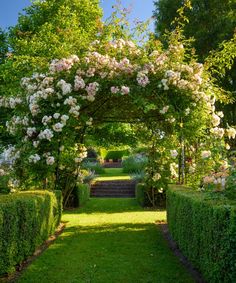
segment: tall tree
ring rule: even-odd
[[[22,75],[26,76],[36,72],[42,72],[47,66],[52,59],[65,57],[74,54],[80,55],[94,39],[100,27],[102,12],[99,6],[99,0],[47,0],[43,1],[37,0],[24,10],[25,14],[20,14],[17,25],[10,28],[8,34],[8,44],[11,51],[12,55],[5,63],[0,65],[0,94],[4,95],[8,95],[17,93],[20,79]]]
[[[236,0],[226,0],[222,1],[216,0],[192,0],[192,9],[185,12],[189,22],[184,28],[184,32],[187,37],[194,37],[195,41],[193,44],[200,59],[201,60],[208,56],[210,51],[217,48],[219,43],[232,37],[236,26]],[[177,15],[177,10],[184,4],[185,0],[159,0],[154,2],[155,6],[154,16],[156,17],[156,35],[162,39],[166,31],[167,30],[175,29],[175,25],[171,24]]]
[[[9,40],[12,48],[17,55],[26,55],[44,57],[48,59],[56,58],[70,55],[74,53],[79,53],[91,42],[98,31],[98,27],[102,15],[102,11],[99,7],[99,0],[51,0],[41,1],[37,0],[29,7],[25,9],[25,13],[20,15],[16,26],[10,29]]]
[[[236,16],[236,0],[226,0],[222,1],[216,0],[191,0],[192,9],[186,10],[185,14],[189,21],[184,27],[184,34],[187,38],[192,37],[196,40],[192,43],[201,62],[207,61],[206,65],[216,79],[218,83],[222,88],[231,93],[230,97],[232,101],[236,101],[235,87],[236,89],[236,80],[235,69],[236,65],[235,48]],[[177,10],[184,4],[186,0],[156,0],[154,15],[156,18],[156,36],[165,42],[165,33],[175,28],[176,21],[174,21],[178,14]],[[218,105],[219,109],[224,109],[226,113],[225,123],[236,124],[236,105],[235,102],[226,106]]]
[[[6,57],[8,49],[7,39],[7,35],[0,27],[0,64],[3,63]]]

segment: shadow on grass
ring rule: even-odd
[[[90,198],[86,205],[80,208],[78,208],[70,210],[66,210],[65,209],[64,214],[74,214],[79,213],[77,214],[84,213],[89,214],[104,213],[111,214],[115,213],[134,212],[155,211],[159,212],[160,211],[164,211],[167,209],[163,208],[158,208],[146,207],[144,208],[140,206],[135,198]]]
[[[73,227],[66,228],[63,234],[57,239],[56,243],[52,246],[40,257],[33,263],[23,275],[18,282],[36,283],[39,282],[47,283],[58,282],[62,283],[67,282],[76,282],[80,283],[84,282],[103,283],[117,282],[132,283],[148,283],[161,282],[165,283],[178,282],[188,283],[193,282],[191,278],[171,252],[167,246],[160,232],[154,224],[138,223],[139,224],[125,223],[118,224],[109,224],[85,226],[78,225]]]

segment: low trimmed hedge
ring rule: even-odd
[[[90,186],[87,184],[85,184],[79,183],[75,189],[75,194],[74,192],[75,198],[75,207],[79,207],[82,206],[89,200],[90,196]]]
[[[225,198],[217,197],[214,200],[209,194],[197,192],[190,189],[175,186],[167,190],[167,215],[169,230],[173,238],[177,243],[183,253],[202,274],[206,281],[210,283],[230,283],[236,282],[236,202],[229,201]]]
[[[108,159],[117,160],[122,159],[123,156],[125,156],[129,155],[129,150],[112,150],[100,149],[100,155],[103,159],[108,160]]]
[[[29,256],[33,254],[36,248],[46,240],[55,230],[60,222],[61,217],[62,201],[61,192],[58,191],[55,193],[47,191],[28,191],[26,192],[22,192],[11,195],[0,196],[0,275],[13,272],[15,270],[15,266],[19,264]]]

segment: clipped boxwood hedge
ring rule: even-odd
[[[87,184],[78,183],[76,187],[74,192],[75,198],[75,207],[79,207],[82,206],[89,200],[90,196],[90,186]]]
[[[100,156],[104,159],[108,160],[109,159],[115,160],[122,159],[123,156],[125,156],[129,155],[129,150],[112,150],[100,149]]]
[[[167,192],[167,216],[169,229],[173,238],[177,243],[183,253],[202,274],[206,281],[210,283],[230,283],[236,282],[236,203],[223,198],[215,198],[214,200],[206,193],[201,193],[182,187],[171,187]]]
[[[61,192],[57,191],[56,193],[45,191],[29,191],[25,192],[22,192],[11,195],[6,195],[0,196],[0,275],[13,272],[15,270],[15,266],[34,253],[35,249],[41,244],[53,233],[60,222],[62,205],[62,201]]]

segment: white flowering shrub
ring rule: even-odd
[[[40,186],[53,188],[60,183],[60,176],[67,174],[78,179],[80,164],[86,156],[86,148],[81,144],[87,127],[92,127],[107,120],[110,112],[114,120],[117,119],[116,112],[128,121],[135,118],[138,123],[141,118],[150,130],[150,120],[155,122],[163,133],[161,139],[169,140],[171,136],[175,136],[175,141],[182,136],[191,143],[200,138],[204,140],[201,153],[203,160],[214,154],[207,148],[210,138],[216,143],[222,140],[226,135],[230,138],[235,138],[236,130],[232,128],[224,129],[220,127],[222,113],[216,113],[215,106],[218,90],[211,82],[202,64],[198,64],[194,60],[187,62],[184,48],[182,44],[172,45],[166,50],[155,50],[150,43],[147,47],[140,47],[131,41],[120,39],[112,41],[95,41],[83,57],[79,58],[75,55],[67,58],[53,60],[45,74],[35,74],[29,78],[21,78],[22,92],[15,97],[0,97],[0,106],[9,108],[13,110],[12,118],[6,123],[6,128],[9,133],[17,138],[17,143],[13,146],[6,149],[4,153],[11,164],[12,173],[19,181],[21,185]],[[169,173],[176,179],[178,162],[172,160],[167,164],[160,166],[159,173],[149,169],[153,182],[167,182],[162,178],[163,172],[168,167]],[[165,155],[177,160],[179,153],[179,143],[170,143]],[[192,164],[188,172],[194,172],[196,166]]]

